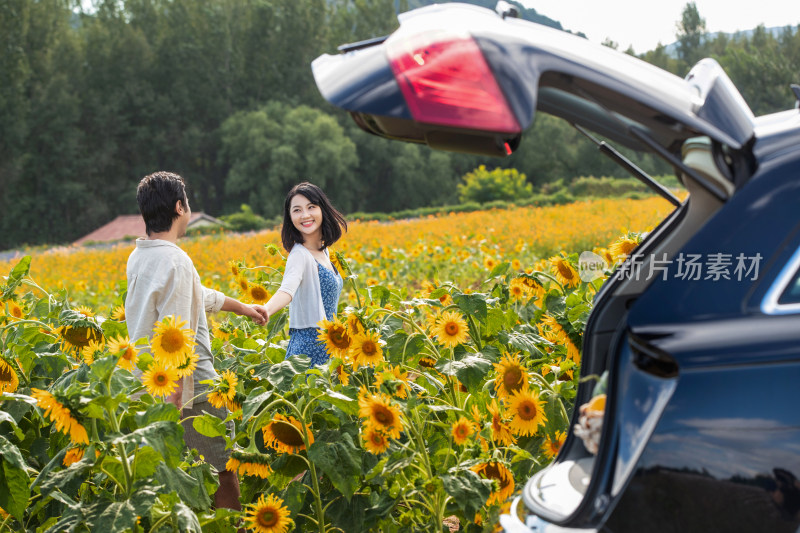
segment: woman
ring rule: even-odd
[[[347,228],[345,217],[334,208],[322,190],[312,183],[304,182],[293,187],[287,195],[284,206],[284,216],[281,236],[283,247],[289,252],[281,285],[265,306],[269,317],[289,304],[289,328],[290,338],[286,357],[303,353],[310,357],[312,366],[323,364],[330,358],[324,343],[318,340],[317,323],[323,320],[332,320],[335,315],[343,282],[342,277],[331,263],[328,248],[338,240]]]

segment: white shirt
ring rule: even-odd
[[[278,290],[288,293],[292,298],[289,308],[289,327],[295,329],[316,328],[318,323],[326,318],[319,280],[318,265],[311,252],[300,243],[296,243],[288,255],[281,286]],[[324,253],[329,256],[328,248],[325,248]]]
[[[214,369],[206,316],[206,312],[216,313],[220,311],[225,301],[225,294],[203,286],[200,277],[188,255],[175,244],[164,240],[151,240],[139,238],[136,242],[136,247],[129,257],[127,265],[127,294],[125,304],[126,321],[130,338],[132,342],[144,337],[150,340],[156,323],[171,315],[188,322],[187,326],[195,332],[196,352],[199,359],[193,375],[184,377],[182,400],[184,407],[190,408],[196,384],[203,380],[216,378],[217,374]]]

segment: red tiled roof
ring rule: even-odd
[[[145,224],[141,215],[120,215],[110,222],[75,241],[73,244],[80,245],[89,242],[108,242],[128,239],[133,240],[137,238],[146,236]],[[189,226],[191,226],[200,220],[203,220],[215,223],[221,223],[220,221],[202,212],[193,212],[190,219]]]

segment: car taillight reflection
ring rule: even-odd
[[[391,67],[413,117],[418,122],[502,133],[519,133],[521,129],[479,48],[471,37],[449,35],[438,30],[387,41],[387,53]]]

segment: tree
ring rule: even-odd
[[[704,39],[706,32],[706,21],[700,15],[695,2],[688,2],[683,10],[681,20],[677,25],[677,51],[679,59],[684,62],[684,66],[689,68],[706,55],[706,50],[704,44]]]
[[[269,218],[282,214],[284,194],[296,183],[308,180],[320,186],[340,209],[351,210],[356,196],[355,170],[358,162],[355,146],[335,119],[319,110],[304,106],[292,108],[279,102],[271,102],[255,111],[238,112],[224,122],[220,130],[221,148],[220,158],[229,164],[225,190],[229,202],[246,203],[252,206],[254,211]]]

